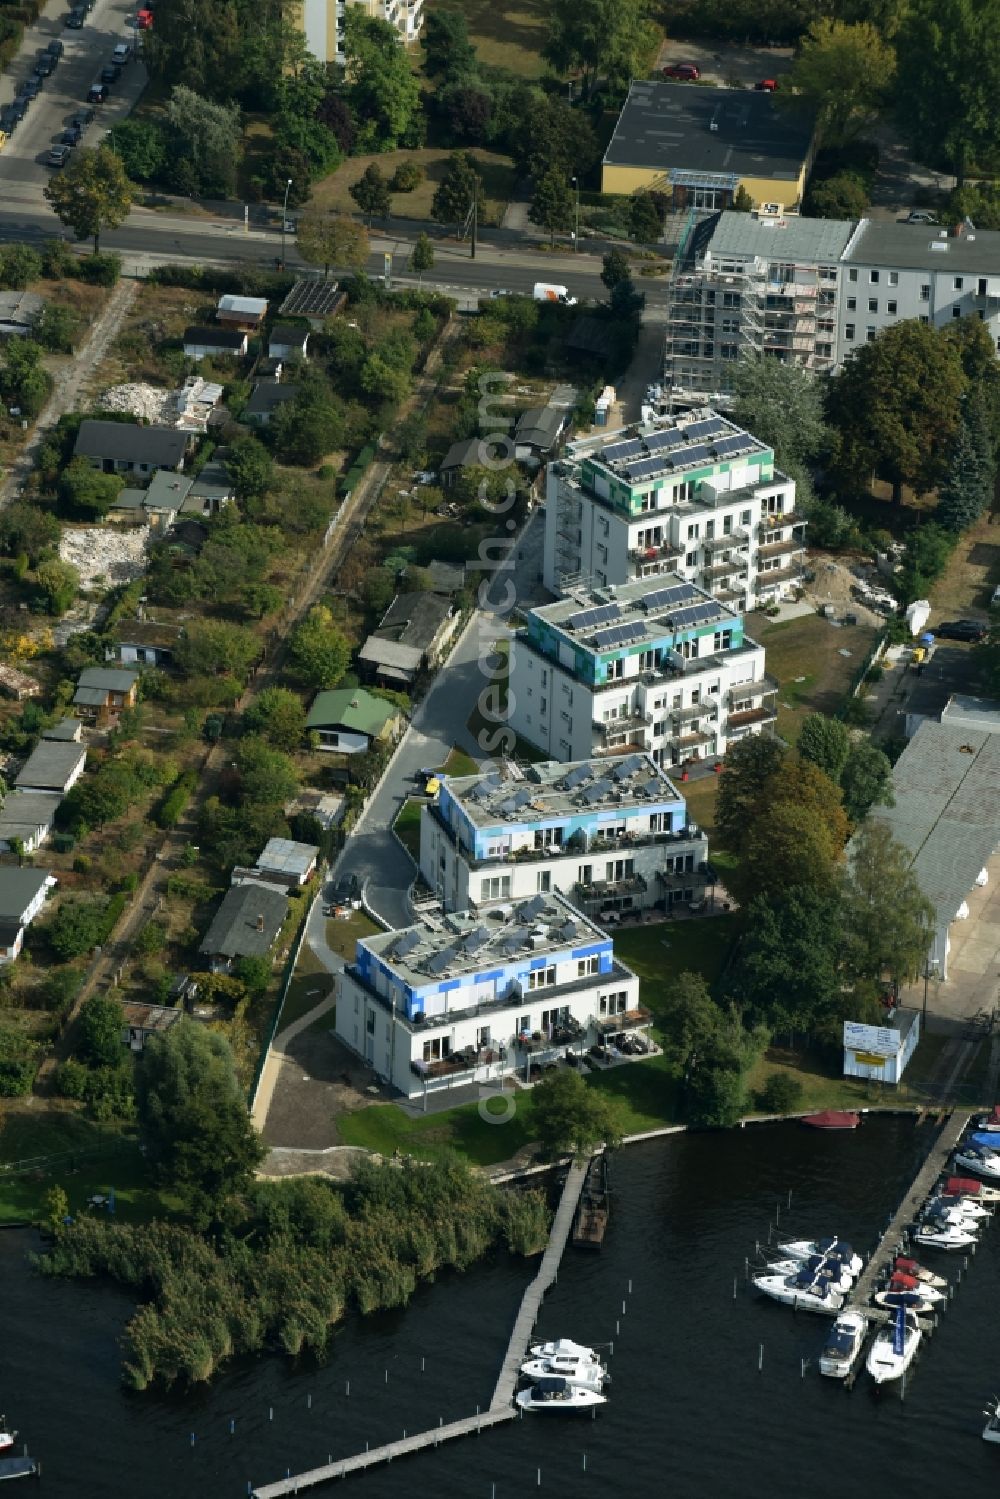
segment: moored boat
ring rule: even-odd
[[[563,1356],[548,1359],[540,1358],[529,1360],[521,1364],[520,1373],[533,1382],[552,1377],[563,1378],[571,1385],[600,1390],[604,1383],[611,1382],[606,1370],[602,1365]]]
[[[979,1223],[992,1217],[992,1211],[972,1198],[940,1195],[929,1199],[922,1210],[924,1215],[953,1222]]]
[[[568,1383],[566,1379],[559,1377],[542,1378],[515,1395],[516,1405],[523,1411],[565,1413],[588,1410],[606,1402],[606,1397],[596,1389]]]
[[[861,1121],[860,1113],[849,1111],[825,1110],[815,1114],[805,1115],[801,1117],[801,1123],[810,1127],[822,1130],[833,1131],[852,1130],[858,1127]]]
[[[910,1276],[920,1282],[946,1291],[949,1283],[947,1279],[927,1269],[914,1259],[910,1257],[897,1255],[894,1262],[894,1272]]]
[[[988,1419],[982,1433],[983,1440],[992,1443],[1000,1443],[1000,1398],[994,1396],[990,1405],[982,1412]]]
[[[863,1262],[860,1256],[854,1253],[850,1244],[835,1236],[828,1236],[814,1240],[801,1240],[779,1243],[777,1247],[782,1255],[800,1260],[806,1260],[817,1255],[827,1259],[837,1259],[843,1262],[853,1276],[859,1275],[863,1267]]]
[[[856,1361],[866,1334],[868,1324],[863,1312],[848,1310],[839,1313],[821,1354],[819,1362],[820,1373],[830,1377],[846,1378]]]
[[[832,1286],[828,1281],[818,1280],[807,1270],[797,1275],[787,1276],[777,1274],[753,1276],[753,1285],[770,1298],[799,1310],[807,1310],[829,1315],[834,1315],[842,1309],[844,1302],[844,1293]]]
[[[0,1453],[9,1453],[13,1447],[17,1437],[18,1432],[7,1429],[5,1416],[0,1416]]]
[[[873,1299],[877,1306],[893,1311],[903,1308],[917,1315],[929,1315],[935,1310],[931,1300],[916,1291],[890,1290],[876,1293]]]
[[[844,1292],[850,1290],[854,1282],[854,1277],[841,1261],[827,1260],[819,1256],[814,1256],[804,1262],[793,1258],[767,1262],[766,1269],[769,1274],[792,1276],[806,1272],[814,1279],[826,1281],[837,1289]]]
[[[594,1349],[577,1343],[570,1339],[562,1338],[529,1346],[529,1353],[536,1358],[569,1357],[599,1365],[600,1359]]]
[[[939,1224],[932,1221],[926,1221],[920,1225],[914,1235],[914,1241],[924,1247],[953,1251],[967,1250],[977,1243],[976,1234],[973,1227],[952,1223]]]
[[[930,1303],[942,1303],[947,1300],[947,1292],[935,1286],[919,1280],[915,1277],[901,1272],[894,1272],[890,1279],[887,1288],[891,1292],[914,1292]]]
[[[958,1149],[953,1158],[954,1164],[961,1169],[974,1171],[991,1179],[1000,1180],[1000,1152],[995,1148],[967,1143]]]
[[[989,1114],[981,1116],[977,1121],[977,1130],[984,1132],[995,1132],[1000,1133],[1000,1105],[995,1105]]]
[[[915,1313],[899,1307],[892,1322],[880,1329],[869,1351],[867,1362],[867,1369],[877,1384],[887,1383],[902,1377],[915,1357],[921,1338],[921,1331]]]

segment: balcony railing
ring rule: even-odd
[[[700,544],[707,550],[716,550],[729,546],[738,546],[746,544],[750,539],[750,533],[745,530],[737,530],[729,533],[713,537],[705,537]]]
[[[710,581],[734,576],[746,577],[749,566],[749,561],[747,557],[739,557],[711,566],[701,568],[701,577]]]
[[[762,531],[767,530],[781,528],[804,523],[803,519],[793,511],[782,513],[770,513],[762,515],[760,525]]]
[[[804,538],[793,538],[782,541],[761,545],[759,549],[759,558],[763,560],[805,550],[806,544]]]
[[[777,714],[774,706],[762,705],[759,707],[729,714],[728,725],[730,730],[738,729],[760,723],[775,722]]]
[[[588,884],[577,882],[574,887],[579,897],[585,905],[598,903],[608,899],[643,894],[648,890],[648,882],[642,875],[634,874],[614,880],[603,880],[593,881]]]
[[[701,731],[688,735],[676,737],[672,735],[667,736],[674,741],[680,750],[690,749],[709,742],[716,737],[717,730],[714,726],[711,731]]]
[[[799,563],[785,568],[759,573],[756,582],[757,592],[763,591],[774,584],[802,578],[803,565]]]
[[[713,721],[717,718],[717,704],[713,702],[703,702],[669,710],[669,715],[672,720],[679,723],[689,722],[707,718]]]
[[[593,728],[605,738],[612,734],[637,730],[642,730],[652,722],[652,717],[648,714],[633,712],[626,716],[605,721],[601,720],[593,720]]]
[[[659,559],[672,558],[678,558],[683,555],[683,549],[667,542],[652,545],[635,547],[629,550],[629,559],[638,562],[651,562]]]
[[[667,889],[684,888],[688,886],[701,885],[714,881],[714,872],[706,861],[702,861],[693,869],[674,871],[657,870],[657,880]]]
[[[766,677],[759,680],[739,684],[731,688],[727,695],[730,704],[737,702],[750,697],[775,694],[779,689],[779,683],[773,678]]]
[[[465,1072],[472,1072],[481,1066],[502,1062],[506,1059],[506,1048],[499,1046],[476,1048],[470,1046],[439,1060],[425,1062],[419,1059],[411,1060],[411,1071],[419,1077],[430,1079],[446,1076],[450,1077]]]
[[[632,1010],[626,1011],[615,1016],[601,1017],[595,1017],[594,1023],[599,1035],[615,1034],[622,1031],[638,1029],[650,1026],[654,1018],[652,1012],[642,1005]]]

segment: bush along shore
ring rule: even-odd
[[[124,1337],[123,1381],[132,1388],[207,1381],[228,1357],[270,1350],[324,1357],[334,1328],[352,1309],[364,1314],[406,1304],[418,1284],[446,1266],[464,1270],[498,1246],[523,1255],[540,1252],[548,1237],[550,1215],[542,1193],[499,1190],[456,1161],[430,1169],[412,1164],[361,1163],[344,1186],[319,1178],[255,1182],[247,1193],[226,1203],[223,1215],[203,1236],[180,1224],[158,1222],[133,1226],[83,1219],[60,1227],[49,1250],[36,1258],[36,1267],[45,1274],[84,1277],[106,1275],[147,1297],[129,1324]]]

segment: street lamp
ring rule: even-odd
[[[926,1029],[928,998],[928,985],[932,969],[936,972],[940,966],[939,959],[931,957],[929,950],[925,960],[922,1021],[921,1032],[922,1037]]]
[[[579,238],[580,196],[579,182],[578,177],[574,175],[571,179],[571,184],[575,191],[575,220],[574,243],[574,253],[578,253]]]
[[[281,268],[284,269],[285,265],[285,240],[287,216],[287,209],[289,192],[292,185],[293,179],[287,179],[282,211],[281,238]]]

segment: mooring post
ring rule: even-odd
[[[764,1346],[762,1342],[759,1346],[758,1371],[762,1371],[764,1351]]]
[[[190,1445],[193,1449],[196,1439],[195,1433],[191,1431],[190,1436]]]
[[[633,1283],[629,1278],[628,1285],[628,1293],[632,1295]]]
[[[536,1487],[541,1487],[541,1470],[539,1467],[537,1470]]]
[[[235,1418],[230,1418],[229,1429],[230,1435],[234,1434],[236,1425]]]
[[[346,1387],[345,1391],[346,1397],[350,1397],[350,1381],[349,1378],[346,1382]]]
[[[421,1356],[421,1373],[425,1372],[425,1356]]]
[[[735,1301],[737,1298],[737,1279],[738,1278],[734,1277],[733,1284],[733,1300]]]
[[[312,1406],[312,1394],[311,1392],[307,1394],[307,1409],[311,1410]]]
[[[269,1421],[273,1422],[274,1414],[273,1407],[269,1407]]]

